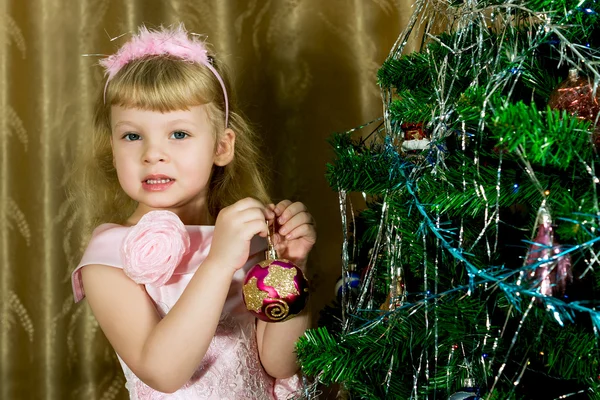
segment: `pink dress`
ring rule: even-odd
[[[228,400],[247,399],[286,399],[298,394],[301,384],[297,375],[287,379],[274,379],[267,374],[260,364],[256,341],[255,318],[246,310],[241,297],[241,289],[246,272],[255,264],[263,259],[266,246],[266,241],[258,236],[251,243],[250,256],[245,266],[235,273],[215,335],[200,365],[190,380],[177,392],[170,394],[159,392],[144,384],[117,355],[127,381],[126,386],[132,399],[179,399],[183,400],[202,399]],[[160,315],[164,317],[177,301],[199,266],[207,255],[210,248],[214,226],[186,226],[190,239],[190,251],[184,257],[167,283],[159,287],[145,285],[146,291],[154,303]],[[114,224],[103,224],[96,228],[80,263],[72,275],[72,280],[75,302],[82,300],[85,296],[81,278],[81,267],[92,264],[101,264],[117,268],[123,268],[119,250],[122,242],[130,228]]]

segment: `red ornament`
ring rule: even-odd
[[[404,134],[404,140],[402,141],[401,148],[403,151],[413,153],[411,152],[419,153],[423,150],[429,147],[430,143],[429,134],[424,128],[422,123],[404,123],[400,126]]]
[[[268,322],[281,322],[291,319],[302,311],[307,303],[309,290],[307,280],[302,270],[288,260],[278,259],[269,235],[268,240],[269,246],[267,252],[266,260],[253,266],[248,272],[245,278],[242,292],[243,300],[248,310],[261,320]]]
[[[428,137],[428,136],[423,127],[423,123],[402,123],[401,128],[404,133],[404,140],[421,140]]]
[[[593,140],[597,148],[600,150],[600,124],[597,124],[597,118],[600,111],[600,89],[594,93],[593,81],[586,77],[579,76],[576,69],[569,70],[569,77],[564,81],[551,93],[548,105],[553,109],[566,111],[570,114],[591,122],[596,126],[594,130]]]
[[[569,70],[569,77],[556,88],[550,96],[548,105],[553,109],[561,110],[565,110],[572,115],[576,115],[580,118],[593,122],[595,122],[600,109],[600,91],[593,92],[593,83],[586,77],[580,77],[576,69]]]

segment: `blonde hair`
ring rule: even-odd
[[[127,196],[120,186],[114,166],[110,141],[111,131],[110,118],[112,105],[162,112],[185,110],[192,106],[205,105],[217,142],[225,129],[225,101],[222,88],[215,76],[206,66],[164,55],[135,59],[124,66],[98,95],[95,110],[91,147],[82,153],[76,169],[73,191],[78,206],[85,208],[93,227],[104,222],[122,223],[135,211],[136,203]],[[207,202],[210,214],[214,219],[221,209],[245,197],[254,197],[265,203],[269,202],[264,171],[265,167],[257,145],[257,134],[236,110],[226,68],[210,56],[210,62],[222,78],[229,94],[229,126],[236,134],[234,159],[224,167],[214,166],[210,179]]]

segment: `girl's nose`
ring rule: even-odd
[[[164,162],[168,161],[168,157],[165,151],[158,145],[152,144],[147,145],[143,154],[143,163],[154,164],[160,162]]]

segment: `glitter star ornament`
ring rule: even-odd
[[[244,281],[242,292],[244,302],[248,310],[258,318],[267,322],[281,322],[291,319],[302,311],[307,303],[309,290],[307,280],[301,269],[288,260],[278,259],[269,234],[268,239],[268,248],[265,260],[253,266],[248,272]]]

